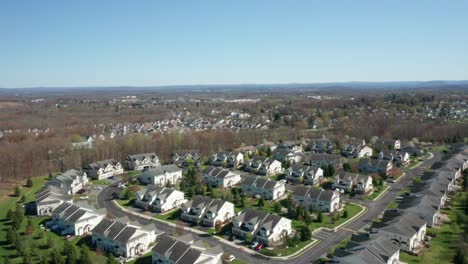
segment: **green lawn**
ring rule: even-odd
[[[451,196],[453,203],[450,210],[444,210],[444,213],[448,214],[452,222],[444,224],[438,228],[428,228],[427,233],[433,233],[437,235],[429,243],[431,248],[425,248],[421,257],[414,256],[401,252],[400,255],[400,260],[411,264],[416,263],[440,263],[438,264],[452,263],[456,248],[459,242],[459,235],[463,234],[464,227],[467,223],[462,221],[459,225],[456,221],[457,215],[464,214],[464,209],[462,206],[463,197],[468,196],[468,193],[464,192],[465,193],[458,193]]]
[[[289,247],[281,248],[269,249],[265,248],[259,251],[261,253],[268,256],[286,256],[291,255],[303,248],[310,243],[311,243],[310,239],[309,241],[302,241],[298,243],[295,247]]]
[[[389,188],[391,187],[387,185],[386,186],[384,182],[384,185],[380,186],[377,186],[371,195],[367,196],[364,197],[365,200],[369,200],[372,201],[376,199],[380,194]]]
[[[49,219],[48,217],[41,217],[31,216],[34,231],[30,237],[29,237],[24,234],[28,220],[26,218],[19,230],[27,244],[28,249],[33,253],[33,263],[37,263],[40,261],[40,257],[49,254],[53,248],[62,249],[65,239],[65,238],[53,232],[42,231],[39,226]],[[22,258],[17,256],[17,252],[14,246],[8,244],[6,240],[6,234],[7,230],[11,229],[11,223],[6,217],[9,209],[15,210],[16,204],[19,198],[15,197],[9,197],[0,204],[0,226],[0,263],[4,263],[4,258],[9,258],[12,263],[23,263]],[[42,188],[48,177],[38,177],[34,179],[34,183],[33,188],[21,187],[23,193],[26,199],[25,203],[31,202],[35,200],[34,194]],[[105,263],[105,258],[102,256],[96,256],[95,252],[91,251],[95,263]],[[87,238],[75,238],[71,241],[76,244],[87,243]],[[53,245],[50,249],[49,244]]]
[[[345,210],[349,211],[348,212],[348,217],[346,218],[341,217],[343,214],[344,210],[340,212],[340,217],[337,221],[333,222],[332,221],[331,217],[327,214],[322,214],[323,218],[323,219],[322,223],[315,222],[315,221],[310,224],[310,227],[312,231],[320,227],[330,228],[331,229],[343,223],[349,219],[353,217],[365,209],[358,205],[351,203],[347,205],[346,204]],[[305,223],[301,221],[295,220],[293,220],[293,227],[295,228],[299,228],[305,225]]]
[[[166,221],[175,223],[176,222],[180,219],[180,216],[182,212],[180,209],[179,209],[163,214],[158,214],[154,216],[155,218]]]
[[[93,180],[90,182],[94,185],[109,185],[110,183],[109,181],[105,180]]]

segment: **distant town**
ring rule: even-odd
[[[209,91],[197,90],[146,90],[133,93],[110,88],[78,94],[64,90],[61,94],[15,90],[0,99],[0,139],[2,196],[0,218],[0,253],[3,263],[305,263],[433,263],[445,258],[448,263],[465,255],[468,199],[468,114],[466,86],[450,85],[436,88],[339,89],[308,88]]]

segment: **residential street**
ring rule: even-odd
[[[430,159],[423,161],[420,166],[407,170],[405,175],[396,183],[391,184],[387,192],[377,201],[355,201],[367,207],[368,211],[336,232],[332,233],[322,232],[320,238],[321,242],[296,257],[289,259],[295,263],[310,263],[318,259],[339,243],[351,236],[352,232],[362,229],[380,214],[384,211],[387,206],[391,203],[403,188],[407,185],[426,168],[430,167],[442,157],[442,153],[435,153]],[[113,183],[104,189],[98,196],[98,206],[107,208],[108,212],[117,217],[127,216],[132,220],[137,220],[143,224],[149,224],[151,221],[160,231],[170,233],[175,232],[175,228],[171,226],[158,221],[152,221],[142,217],[135,216],[124,211],[112,202],[113,193],[117,191],[117,183]],[[249,263],[284,263],[289,260],[277,259],[266,259],[261,256],[253,255],[238,248],[238,246],[220,242],[216,238],[206,235],[201,235],[187,231],[192,233],[194,237],[201,239],[212,245],[221,245],[225,253],[234,255],[238,258]]]

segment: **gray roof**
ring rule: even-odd
[[[213,177],[223,179],[227,177],[228,176],[234,176],[229,169],[227,169],[220,167],[207,166],[202,172],[203,175],[207,175]]]
[[[305,186],[299,185],[301,186],[298,186],[293,189],[294,193],[294,195],[299,196],[305,196],[310,198],[313,200],[319,200],[326,201],[330,202],[332,198],[334,193],[330,190],[326,191],[321,188],[316,187],[312,186]]]
[[[347,245],[345,249],[337,249],[335,252],[335,257],[339,258],[339,263],[354,264],[386,264],[389,258],[399,251],[399,246],[394,242],[384,237],[380,236],[372,239],[366,236],[362,235],[353,235],[350,242]]]
[[[138,230],[150,230],[149,228],[145,227],[138,226],[132,223],[128,223],[128,219],[112,219],[104,218],[93,228],[92,232],[100,234],[109,239],[112,240],[118,241],[125,244],[132,238],[139,234]]]
[[[76,178],[84,175],[84,172],[73,169],[69,170],[65,171],[67,172],[62,173],[54,178],[54,180],[59,181],[66,184],[71,184]]]
[[[160,241],[152,248],[152,252],[156,253],[162,256],[164,256],[168,259],[177,264],[191,264],[195,262],[199,258],[202,253],[202,250],[195,248],[189,243],[186,242],[167,235],[162,235]],[[219,246],[211,249],[207,249],[206,252],[208,254],[217,254],[221,253],[219,250]]]
[[[154,168],[150,168],[145,171],[145,173],[149,173],[154,176],[163,175],[166,173],[170,173],[175,172],[182,171],[182,169],[178,167],[178,166],[174,164],[169,164],[171,165],[165,165],[158,167]]]
[[[196,195],[192,197],[192,199],[185,203],[183,206],[187,208],[201,208],[199,209],[205,208],[210,211],[216,213],[224,204],[229,203],[229,202],[219,199],[214,199],[209,197],[205,197],[200,195]]]
[[[69,202],[65,202],[61,204],[57,207],[57,208],[53,210],[52,214],[54,215],[58,215],[59,217],[65,221],[72,223],[76,223],[83,216],[87,213],[92,213],[96,211],[88,209],[87,208],[83,208],[77,205],[72,204]]]
[[[146,158],[153,159],[158,157],[155,152],[150,152],[152,153],[145,153],[130,155],[126,158],[129,160],[134,161],[138,160],[141,161],[145,159]]]
[[[104,168],[108,166],[109,164],[114,166],[118,164],[118,161],[117,161],[113,159],[108,159],[100,161],[99,161],[92,163],[88,164],[85,168],[86,169],[99,170],[100,168]]]
[[[271,214],[263,211],[256,210],[251,208],[248,208],[240,214],[238,216],[234,217],[238,222],[248,222],[253,224],[254,225],[259,224],[258,227],[261,228],[263,227],[269,230],[273,229],[280,221],[283,217],[280,216],[275,214]]]
[[[254,186],[257,188],[270,190],[274,189],[277,184],[281,184],[280,182],[266,178],[265,178],[258,176],[244,176],[243,180],[242,185],[247,186]]]
[[[67,191],[52,185],[46,185],[45,187],[35,194],[36,199],[36,203],[40,204],[44,204],[45,200],[49,199],[48,203],[53,203],[61,201],[69,201],[73,199],[73,197],[66,192]]]

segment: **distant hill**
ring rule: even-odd
[[[451,81],[441,80],[435,80],[433,81],[412,81],[390,82],[341,82],[319,83],[300,83],[278,84],[251,84],[211,85],[181,85],[159,86],[122,86],[100,87],[45,87],[23,88],[0,88],[0,94],[19,94],[58,93],[77,93],[104,92],[114,91],[118,92],[127,91],[139,92],[148,91],[214,91],[239,91],[280,90],[326,90],[351,89],[414,89],[423,88],[421,89],[439,88],[443,89],[445,87],[468,89],[468,80]]]

